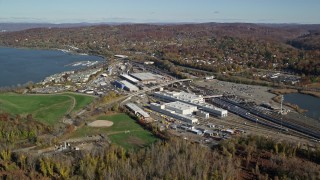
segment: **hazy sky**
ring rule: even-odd
[[[0,22],[39,22],[62,23],[87,22],[242,22],[265,23],[315,23],[320,24],[320,0],[0,0]]]

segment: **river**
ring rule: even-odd
[[[305,114],[307,116],[320,121],[320,98],[318,98],[313,96],[297,93],[291,93],[293,94],[288,94],[284,95],[284,102],[288,102],[289,103],[298,105],[299,107],[303,109],[308,110]]]
[[[38,82],[42,80],[46,77],[56,73],[83,68],[83,66],[71,66],[70,64],[77,62],[86,61],[103,61],[103,58],[97,56],[83,55],[73,54],[67,53],[57,50],[42,50],[28,49],[12,48],[0,47],[0,87],[10,87],[24,84],[30,81],[34,82]]]

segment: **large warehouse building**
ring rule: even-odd
[[[132,77],[127,74],[121,74],[120,77],[134,84],[136,84],[140,81]]]
[[[114,85],[121,89],[124,89],[131,92],[135,92],[139,90],[140,89],[136,86],[132,84],[125,80],[121,80],[123,81],[114,81]]]
[[[177,113],[185,115],[189,115],[191,114],[195,111],[197,111],[197,107],[195,106],[193,106],[189,104],[183,103],[179,101],[174,101],[176,102],[173,102],[165,104],[165,108],[176,112]]]
[[[149,72],[144,72],[146,73],[134,73],[128,74],[132,77],[136,79],[145,84],[156,83],[158,82],[156,81],[162,80],[163,76],[154,74]]]
[[[192,93],[180,92],[173,92],[164,91],[160,92],[156,92],[155,91],[154,96],[162,100],[169,102],[178,101],[189,104],[190,105],[195,106],[199,109],[219,117],[226,117],[228,113],[228,111],[220,108],[218,108],[205,102],[204,98],[200,95],[190,94]]]
[[[170,103],[162,105],[155,103],[151,103],[150,106],[151,109],[158,112],[163,114],[185,122],[189,124],[193,124],[198,123],[198,119],[194,117],[191,115],[193,111],[194,109],[198,109],[195,106],[193,107],[187,104],[186,104],[179,102],[180,103],[173,102],[175,103]],[[181,113],[185,113],[186,114],[181,114]],[[189,114],[190,112],[191,114]]]
[[[127,103],[126,106],[127,107],[132,111],[135,113],[133,114],[139,115],[146,119],[150,118],[150,115],[135,104],[133,103]]]

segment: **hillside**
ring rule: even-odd
[[[320,50],[320,30],[314,30],[316,31],[311,31],[307,34],[294,39],[289,41],[288,43],[297,48],[307,50]]]
[[[114,54],[127,54],[138,60],[143,60],[148,56],[170,61],[176,64],[194,67],[200,69],[216,72],[233,71],[240,71],[250,67],[266,69],[282,70],[286,69],[309,75],[320,75],[319,61],[320,53],[318,49],[302,50],[287,44],[287,42],[294,42],[298,38],[308,34],[309,30],[319,30],[319,26],[303,25],[293,25],[279,26],[248,24],[229,24],[208,23],[204,24],[166,25],[137,24],[127,25],[104,25],[87,27],[71,28],[39,28],[26,30],[17,32],[5,33],[0,34],[0,45],[4,46],[19,47],[42,48],[50,49],[53,48],[68,49],[71,45],[80,48],[79,52],[83,52],[102,55],[110,57]],[[312,36],[306,43],[308,44],[317,43]]]

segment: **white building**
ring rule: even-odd
[[[162,92],[155,92],[154,95],[159,98],[163,100],[171,102],[172,101],[179,101],[191,103],[201,103],[205,102],[203,97],[202,95],[198,95],[184,92],[166,91]]]
[[[144,64],[149,65],[151,65],[155,63],[152,61],[145,61]]]
[[[114,57],[122,59],[125,59],[129,57],[125,55],[124,55],[114,55]]]
[[[197,107],[198,109],[209,113],[220,117],[226,117],[228,113],[228,111],[220,108],[218,108],[205,102],[204,98],[200,95],[190,94],[192,93],[180,92],[173,92],[164,91],[160,92],[156,92],[155,91],[154,96],[162,100],[169,102],[178,101],[186,103]]]
[[[163,79],[163,76],[154,74],[149,72],[144,72],[146,73],[133,73],[129,74],[129,75],[145,84],[156,83],[158,83],[156,82]]]
[[[127,74],[121,74],[120,77],[124,79],[129,81],[130,82],[134,84],[136,84],[140,81],[132,77]]]
[[[207,119],[209,118],[209,113],[202,111],[196,111],[196,116],[197,116]]]
[[[211,80],[215,78],[215,76],[208,76],[204,78],[207,80]]]
[[[136,86],[132,84],[125,80],[119,82],[122,84],[123,84],[125,89],[131,92],[134,92],[139,91],[139,88]]]
[[[194,116],[188,115],[180,114],[174,111],[175,110],[166,109],[166,105],[162,105],[155,103],[151,103],[150,106],[151,109],[158,112],[174,118],[185,122],[189,124],[193,124],[198,123],[198,119],[193,117]]]
[[[165,104],[165,108],[171,110],[175,111],[177,113],[185,115],[189,115],[193,113],[195,111],[197,111],[197,107],[195,106],[193,106],[189,104],[184,103],[179,101],[174,101],[176,102],[173,102]]]
[[[133,103],[127,103],[126,106],[127,107],[137,115],[137,114],[145,118],[150,118],[150,115],[135,104]]]

